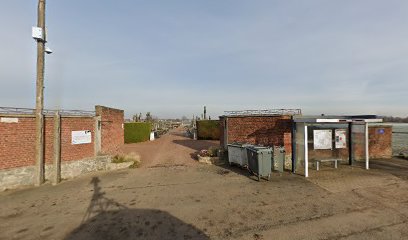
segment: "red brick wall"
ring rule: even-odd
[[[291,153],[291,135],[292,121],[290,116],[259,116],[257,117],[228,117],[227,121],[228,137],[228,143],[237,142],[242,142],[256,144],[260,144],[268,146],[279,145],[284,145],[287,153]],[[371,160],[380,158],[385,159],[392,157],[392,126],[369,126],[369,152]],[[313,143],[309,143],[309,159],[334,158],[348,159],[348,148],[344,149],[324,150],[313,150]],[[364,158],[364,133],[354,133],[353,138],[354,158],[357,160]],[[225,127],[225,117],[220,117],[220,145],[224,146],[225,135],[224,131]]]
[[[2,117],[18,118],[18,123],[8,123],[0,122],[0,170],[35,165],[35,117],[29,115],[25,116],[4,116]],[[80,160],[86,158],[95,156],[95,121],[94,117],[61,117],[61,161],[67,161]],[[101,138],[101,148],[103,153],[111,154],[115,154],[124,142],[123,131],[122,125],[124,121],[124,111],[98,106],[96,107],[102,119]],[[54,148],[53,143],[54,117],[46,117],[44,127],[44,155],[46,163],[52,163],[54,158],[53,154]],[[82,130],[90,130],[92,135],[92,143],[72,145],[72,131],[80,131]]]
[[[25,117],[23,118],[19,118],[19,123],[6,123],[0,122],[0,169],[5,169],[18,167],[25,166],[34,165],[35,161],[35,119],[32,117]]]
[[[35,165],[35,117],[18,117],[18,123],[0,123],[0,169],[5,169]],[[94,156],[94,121],[93,117],[61,117],[61,157],[62,161],[67,161],[78,160]],[[54,158],[53,153],[54,117],[46,117],[44,127],[44,157],[46,163],[52,163]],[[92,138],[92,142],[87,144],[81,144],[73,145],[71,142],[71,131],[91,130]]]
[[[392,126],[387,126],[369,126],[369,155],[370,159],[387,159],[392,158]],[[364,133],[358,133],[353,135],[354,139],[355,139],[353,147],[354,147],[354,158],[358,160],[359,159],[365,159],[365,151],[364,140],[365,136]]]
[[[70,161],[83,159],[89,157],[95,156],[94,150],[95,128],[95,121],[93,117],[69,117],[65,118],[61,118],[61,161]],[[72,131],[80,131],[82,130],[90,130],[92,137],[92,142],[85,144],[78,144],[72,145]],[[51,154],[51,160],[53,157]]]
[[[114,154],[118,153],[120,148],[124,143],[124,131],[123,127],[124,121],[124,111],[122,110],[115,109],[102,106],[96,106],[96,115],[101,117],[101,154]]]
[[[265,146],[284,145],[286,149],[286,152],[290,153],[292,148],[291,143],[291,135],[292,123],[291,116],[244,116],[240,117],[228,117],[227,119],[228,143],[237,142],[242,142],[254,144],[265,145]],[[225,118],[221,117],[221,134],[220,141],[222,147],[224,144],[224,130]]]

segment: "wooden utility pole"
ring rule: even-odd
[[[38,19],[37,26],[42,29],[43,35],[43,39],[37,39],[37,67],[36,90],[36,143],[36,168],[35,185],[40,185],[44,182],[45,178],[44,159],[44,124],[43,107],[44,73],[45,44],[46,40],[45,21],[45,10],[46,0],[38,0]]]

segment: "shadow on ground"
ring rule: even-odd
[[[94,186],[94,193],[89,206],[82,221],[81,225],[66,236],[65,240],[88,239],[92,240],[115,239],[204,239],[210,239],[203,232],[192,225],[188,224],[164,211],[153,209],[131,209],[116,202],[112,199],[107,198],[99,186],[100,178],[94,177],[91,182]]]
[[[395,158],[391,160],[371,160],[370,163],[370,168],[373,169],[379,169],[383,171],[405,180],[408,180],[408,160]]]
[[[196,151],[201,151],[199,150],[207,149],[211,147],[219,147],[219,143],[218,141],[206,140],[199,140],[187,139],[185,140],[173,140],[173,144],[174,143],[187,147]]]
[[[185,131],[181,132],[170,132],[169,135],[172,135],[182,137],[188,137],[187,132],[183,132]]]

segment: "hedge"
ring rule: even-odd
[[[220,138],[220,124],[219,120],[199,120],[201,121],[197,121],[197,138],[200,140],[219,140]]]
[[[140,122],[137,122],[133,123],[125,123],[124,126],[124,142],[127,143],[134,143],[148,141],[150,138],[151,128],[151,124],[149,123]]]

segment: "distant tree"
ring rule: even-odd
[[[132,116],[133,123],[134,122],[141,122],[141,114],[136,114]]]
[[[150,112],[147,112],[146,115],[146,120],[145,118],[146,122],[152,122],[153,118]]]
[[[404,123],[408,123],[408,117],[404,118],[398,117],[386,116],[381,117],[383,118],[384,122],[389,122]]]
[[[138,122],[138,115],[133,115],[132,118],[133,122]]]

